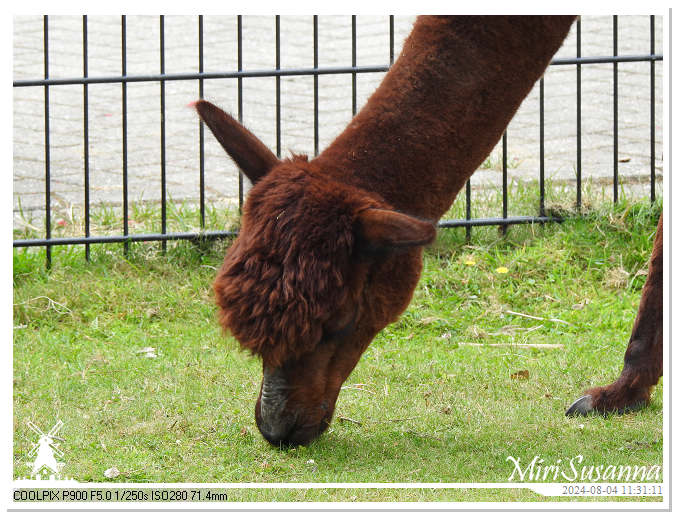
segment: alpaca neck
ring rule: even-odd
[[[348,183],[377,194],[398,210],[424,218],[439,219],[450,206],[466,181],[491,151],[519,106],[541,75],[568,33],[573,17],[492,17],[419,17],[404,46],[401,55],[376,91],[339,137],[313,162],[322,170]]]

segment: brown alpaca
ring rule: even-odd
[[[198,101],[195,108],[221,144],[254,184],[244,205],[241,232],[227,254],[214,285],[222,326],[233,334],[243,346],[263,358],[263,379],[255,410],[256,423],[264,437],[274,445],[306,444],[322,433],[331,420],[340,388],[375,335],[405,311],[420,275],[422,247],[435,239],[435,223],[449,207],[460,189],[492,149],[512,117],[565,38],[574,16],[518,17],[419,17],[398,59],[372,97],[343,132],[321,155],[309,162],[303,155],[280,161],[258,139],[227,114],[206,101]],[[645,353],[655,348],[655,339],[651,345],[641,339],[630,353],[619,386],[636,385],[632,396],[621,390],[594,390],[589,401],[580,401],[576,411],[618,409],[648,398],[641,385],[655,384],[657,371],[642,379],[634,375],[647,365]],[[657,294],[649,294],[648,311],[658,318]],[[645,339],[648,326],[655,334],[657,322],[640,326],[639,333]],[[628,396],[634,403],[622,402]]]

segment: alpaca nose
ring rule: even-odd
[[[286,427],[285,425],[278,423],[265,422],[260,420],[261,421],[257,421],[257,427],[264,438],[271,444],[277,447],[282,447],[290,445],[287,441],[288,434],[291,430]]]
[[[289,416],[267,414],[266,410],[267,406],[264,400],[260,399],[255,415],[257,427],[264,438],[272,445],[276,447],[283,448],[291,447],[306,443],[298,436],[299,430]]]
[[[294,423],[284,421],[272,422],[268,422],[261,419],[261,414],[256,414],[256,423],[263,437],[272,445],[279,448],[287,448],[302,445],[307,445],[315,439],[327,428],[329,421],[325,420],[316,425],[301,426]]]
[[[257,403],[255,410],[255,414],[256,424],[263,437],[272,445],[279,448],[285,448],[308,444],[318,437],[328,426],[331,416],[326,414],[322,420],[317,424],[306,424],[302,425],[297,422],[298,414],[293,412],[288,411],[284,413],[274,413],[269,409],[265,399],[262,397]],[[327,412],[327,405],[320,407]],[[282,412],[283,408],[279,409]]]
[[[267,441],[275,445],[284,441],[287,434],[294,427],[294,421],[290,414],[286,414],[285,410],[287,402],[287,384],[280,370],[271,370],[265,369],[261,388],[260,397],[257,403],[255,411],[256,421],[258,428]]]
[[[259,398],[255,407],[255,416],[257,427],[264,438],[271,444],[277,447],[288,447],[308,444],[320,435],[327,427],[332,416],[332,407],[328,400],[324,399],[321,403],[311,404],[305,404],[290,402],[290,385],[282,369],[264,367],[262,384]]]

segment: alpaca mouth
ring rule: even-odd
[[[294,424],[290,427],[265,424],[258,420],[257,425],[263,437],[273,446],[282,449],[291,448],[302,445],[306,445],[310,443],[321,435],[329,425],[329,419],[323,419],[320,423],[315,425],[301,426]]]
[[[259,430],[263,437],[269,442],[274,445],[276,445],[284,441],[295,427],[294,422],[291,425],[288,421],[278,420],[267,420],[261,417],[261,411],[258,418],[256,414],[256,423]]]
[[[257,427],[264,438],[273,446],[284,448],[308,444],[316,438],[327,429],[332,415],[326,402],[322,402],[322,408],[328,413],[317,423],[308,424],[302,421],[303,414],[298,411],[288,409],[288,395],[290,388],[280,369],[269,369],[265,368],[263,378],[260,396],[255,408],[255,416]]]

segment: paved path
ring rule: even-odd
[[[14,88],[14,204],[15,228],[25,225],[25,218],[40,228],[42,220],[35,212],[44,207],[44,120],[42,87]],[[122,113],[120,84],[89,85],[89,136],[91,199],[93,204],[120,205],[122,201]],[[83,86],[55,86],[50,88],[51,110],[50,122],[52,189],[54,210],[83,203]],[[624,63],[619,65],[619,172],[622,180],[643,182],[637,191],[649,193],[650,63]],[[158,200],[160,196],[160,88],[158,83],[131,83],[128,87],[129,200]],[[195,114],[185,105],[198,97],[198,81],[166,81],[167,194],[174,200],[198,199],[198,126]],[[613,68],[612,64],[582,66],[583,178],[613,178]],[[574,180],[576,156],[576,66],[551,67],[545,77],[545,147],[547,176],[556,180]],[[282,77],[281,82],[281,137],[283,156],[291,152],[313,154],[313,77]],[[538,88],[527,98],[508,129],[510,178],[537,178],[539,148]],[[53,78],[82,76],[82,17],[54,16],[49,21],[50,74]],[[351,119],[351,75],[319,76],[320,149],[326,147]],[[93,16],[88,18],[89,76],[119,75],[121,71],[120,17]],[[245,78],[244,85],[244,121],[250,129],[275,151],[275,78]],[[158,17],[132,16],[127,18],[127,56],[129,76],[160,72]],[[198,72],[198,17],[166,16],[165,21],[166,73]],[[14,18],[14,80],[43,78],[42,16],[23,16]],[[204,17],[205,72],[237,70],[236,16]],[[275,68],[274,17],[243,17],[243,69],[248,70]],[[281,20],[281,68],[313,67],[313,25],[311,16],[283,16]],[[351,16],[320,16],[319,21],[319,67],[351,65]],[[237,170],[206,131],[206,200],[217,205],[237,198]],[[357,21],[357,65],[384,65],[389,61],[389,24],[387,16],[358,16]],[[612,17],[582,17],[582,55],[589,56],[612,55]],[[620,16],[619,21],[619,54],[644,54],[650,52],[649,16]],[[236,79],[205,80],[205,97],[235,114],[237,109]],[[656,172],[662,176],[662,144],[663,62],[656,62]],[[498,148],[472,180],[475,186],[500,184],[500,156]],[[358,103],[359,109],[383,77],[382,73],[358,75]],[[415,18],[399,16],[395,17],[396,55]],[[556,57],[575,57],[575,29]],[[656,17],[656,52],[662,53],[663,17]]]

